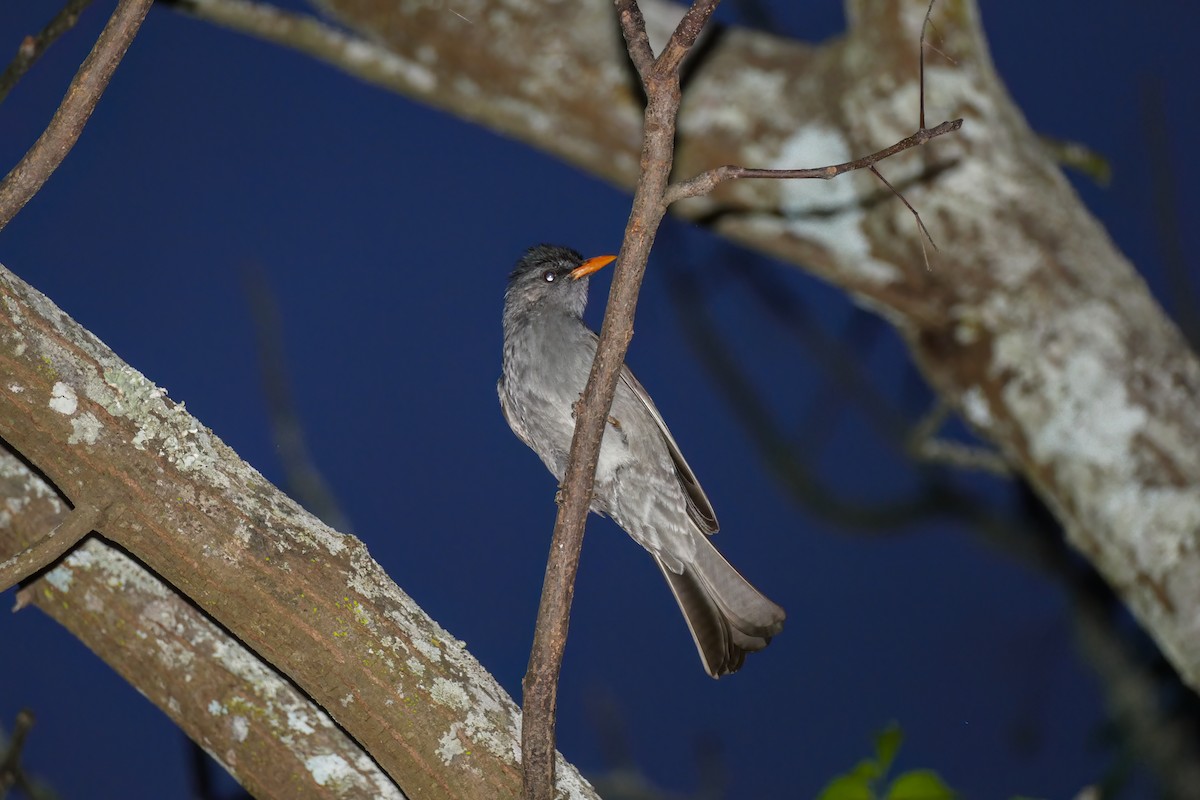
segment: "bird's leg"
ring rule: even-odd
[[[622,429],[622,427],[619,419],[611,415],[608,418],[608,424],[612,426],[612,428],[620,434],[623,443],[628,447],[628,438]]]

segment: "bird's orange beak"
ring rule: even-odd
[[[577,280],[587,276],[599,270],[616,259],[616,256],[610,255],[592,257],[586,260],[578,267],[568,273],[571,278]]]

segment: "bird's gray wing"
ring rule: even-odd
[[[717,532],[719,527],[714,511],[695,475],[687,463],[674,439],[648,393],[626,365],[622,365],[620,381],[634,396],[640,400],[655,422],[666,444],[681,485],[684,489],[687,500],[689,516],[704,533],[709,534]]]

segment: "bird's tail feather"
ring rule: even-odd
[[[784,610],[766,597],[752,585],[716,550],[708,536],[698,536],[694,565],[699,578],[706,586],[710,595],[735,628],[746,634],[767,639],[781,631],[785,617]]]
[[[784,610],[764,596],[733,568],[708,540],[708,536],[697,536],[697,551],[695,560],[686,565],[682,573],[674,573],[656,555],[656,561],[667,580],[684,616],[706,670],[714,678],[737,671],[743,664],[746,653],[763,649],[782,628],[785,617]]]

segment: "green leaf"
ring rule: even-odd
[[[903,741],[903,731],[897,723],[891,722],[875,736],[875,745],[880,774],[887,774]]]
[[[853,777],[860,780],[865,784],[870,785],[885,774],[876,761],[871,759],[863,759],[857,763],[851,771],[846,773],[846,777]]]
[[[818,796],[818,800],[875,800],[875,795],[870,785],[870,781],[862,776],[854,774],[849,774],[835,778],[827,784]]]
[[[886,800],[954,800],[956,793],[946,785],[937,773],[931,770],[914,770],[899,775],[891,784],[886,795]]]

